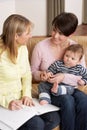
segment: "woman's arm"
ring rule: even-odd
[[[35,48],[33,50],[31,60],[31,68],[33,80],[38,82],[39,80],[40,82],[40,75],[42,71],[40,70],[41,58],[41,51],[39,46],[35,46]]]
[[[59,73],[52,76],[52,77],[48,79],[48,82],[52,83],[56,83],[55,82],[59,84],[60,83],[62,82],[64,78],[64,74],[63,73]]]
[[[28,52],[26,47],[22,49],[21,54],[22,59],[21,60],[21,75],[22,89],[22,97],[27,96],[30,98],[33,97],[31,95],[32,81],[32,77],[31,70],[28,58]]]
[[[85,56],[85,54],[81,60],[81,63],[80,64],[84,67],[86,68]]]

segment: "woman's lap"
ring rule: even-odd
[[[74,99],[75,99],[75,103],[76,117],[75,124],[76,122],[75,129],[76,130],[87,130],[87,95],[80,91],[76,89],[73,95]]]
[[[87,95],[81,91],[77,89],[75,89],[75,90],[72,96],[73,96],[76,103],[83,102],[87,100]]]
[[[51,130],[56,127],[56,126],[60,124],[60,119],[58,111],[53,111],[55,112],[44,113],[46,114],[41,115],[41,118],[44,120],[45,124],[45,130]]]
[[[56,97],[52,95],[52,104],[53,104],[60,107],[60,117],[59,119],[59,112],[51,112],[44,114],[39,117],[40,116],[36,116],[32,118],[23,125],[20,130],[49,130],[53,129],[55,127],[60,124],[60,125],[61,129],[62,130],[87,130],[87,95],[82,92],[78,90],[74,90],[76,91],[72,94],[74,95],[62,95],[57,97],[56,95]],[[61,122],[62,123],[60,123],[60,118],[61,119]]]
[[[82,92],[78,90],[74,90],[76,91],[72,94],[74,95],[63,95],[56,97],[52,95],[52,104],[53,104],[60,107],[60,112],[61,128],[62,130],[67,129],[65,130],[87,130],[87,125],[86,127],[87,123],[87,95]],[[80,124],[82,125],[79,125]],[[82,126],[82,129],[81,128]]]
[[[46,113],[40,116],[35,116],[29,120],[22,126],[17,130],[51,130],[57,126],[58,124],[59,126],[60,120],[58,112],[55,111],[53,112]]]
[[[43,120],[38,116],[35,116],[29,120],[23,125],[17,130],[44,130],[45,124]]]
[[[74,102],[74,98],[70,95],[66,95],[68,94],[64,95],[61,95],[57,97],[56,95],[56,97],[52,95],[52,104],[56,105],[56,106],[60,107],[60,121],[61,125],[60,123],[61,130],[66,130],[64,129],[69,130],[74,130],[74,126],[75,116],[75,110],[74,105],[75,107]]]

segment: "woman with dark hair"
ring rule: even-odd
[[[52,36],[38,43],[34,48],[31,60],[31,64],[33,79],[37,81],[46,81],[47,77],[45,72],[50,65],[55,61],[58,60],[62,60],[63,56],[65,52],[66,48],[72,44],[76,44],[76,42],[70,39],[70,36],[74,33],[76,29],[78,24],[78,20],[75,14],[66,12],[64,12],[57,16],[56,16],[52,22]],[[63,130],[87,130],[87,95],[77,89],[75,89],[74,93],[71,95],[61,95],[57,97],[51,94],[51,98],[52,104],[56,105],[56,106],[60,107],[60,111],[59,111],[61,123],[60,124],[60,129]],[[60,73],[60,77],[59,74],[49,80],[50,83],[54,83],[60,80],[60,81],[64,80],[62,81],[67,84],[67,77],[69,82],[70,77],[77,82],[76,79],[78,80],[78,76],[76,76],[72,74],[66,74]],[[85,64],[84,55],[81,61],[81,65],[85,66]],[[73,85],[71,81],[70,79],[70,84]]]

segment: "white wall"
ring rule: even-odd
[[[47,33],[47,26],[46,28],[47,24],[46,26],[47,18],[46,8],[47,4],[47,0],[16,0],[16,12],[24,15],[29,18],[34,22],[35,26],[34,30],[33,31],[33,35],[40,36],[38,35],[42,36],[40,35],[46,35]],[[79,24],[83,23],[82,22],[82,0],[65,0],[65,11],[70,12],[71,12],[75,13],[78,18]]]
[[[83,0],[65,0],[65,11],[69,12],[73,12],[75,15],[76,13],[76,15],[78,18],[79,24],[83,23],[82,22],[82,4]]]
[[[30,19],[30,20],[34,22],[35,26],[35,27],[32,34],[35,36],[39,36],[43,35],[42,36],[47,34],[47,24],[46,26],[47,17],[46,8],[47,4],[47,0],[0,0],[0,33],[1,35],[3,23],[4,21],[10,14],[17,13],[21,14],[25,16]],[[82,1],[84,0],[65,0],[65,11],[67,11],[75,13],[77,15],[79,22],[80,25],[82,21]]]
[[[13,14],[15,11],[15,0],[0,0],[0,35],[2,32],[2,28],[4,20],[11,14]]]
[[[16,12],[23,15],[27,17],[34,22],[35,26],[33,31],[33,35],[46,35],[46,0],[16,0]]]

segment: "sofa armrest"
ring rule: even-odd
[[[87,85],[83,86],[79,86],[78,88],[79,90],[85,92],[83,93],[87,94]]]
[[[34,98],[38,98],[39,97],[38,92],[38,83],[33,83],[32,86],[32,97]]]

